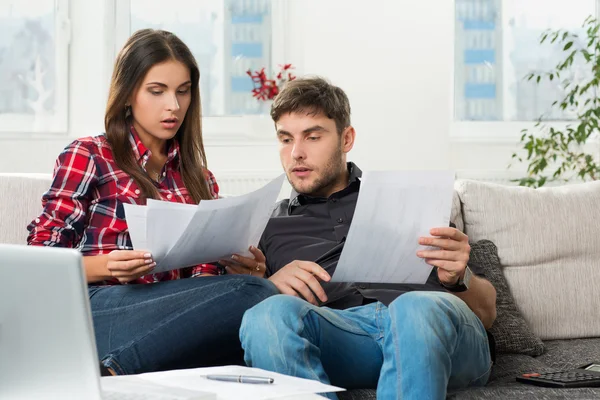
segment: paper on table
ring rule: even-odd
[[[257,244],[267,224],[282,186],[284,176],[283,174],[261,188],[251,193],[233,198],[200,202],[194,215],[183,234],[162,260],[155,259],[158,265],[169,269],[217,261],[224,258],[228,258],[233,254],[249,255],[248,246]],[[149,225],[148,229],[159,229],[164,232],[160,222],[153,226]]]
[[[422,236],[431,236],[429,232],[431,228],[449,226],[453,191],[454,173],[450,171],[383,171],[381,172],[365,172],[361,180],[361,187],[350,229],[339,261],[332,277],[333,282],[411,283],[424,284],[433,268],[422,259],[416,256],[416,252],[423,247],[418,244],[418,238]]]
[[[217,394],[212,392],[192,390],[157,384],[130,374],[129,376],[101,377],[101,388],[104,395],[110,394],[114,396],[109,398],[120,398],[112,394],[120,394],[123,398],[127,398],[127,395],[137,395],[137,399],[141,395],[147,395],[148,399],[163,400],[217,400]]]
[[[311,394],[343,391],[343,388],[327,385],[316,381],[288,376],[255,368],[236,366],[224,366],[220,367],[203,368],[157,372],[135,375],[135,377],[156,384],[178,388],[192,390],[216,393],[219,400],[239,400],[242,393],[245,400],[273,399],[302,394]],[[270,377],[274,379],[274,383],[262,385],[215,381],[204,378],[207,374],[248,375]],[[106,377],[101,379],[115,379],[128,378],[128,376],[121,377]]]
[[[139,250],[148,250],[148,246],[146,234],[146,208],[138,205],[124,203],[123,205],[130,238],[134,249]]]

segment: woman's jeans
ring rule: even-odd
[[[268,297],[279,293],[275,286],[268,280],[247,275],[226,275],[183,279],[150,284],[103,286],[89,286],[89,293],[98,352],[102,363],[120,375],[165,370],[225,364],[243,364],[243,354],[238,336],[239,329],[244,312]]]

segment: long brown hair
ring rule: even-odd
[[[185,186],[196,203],[203,199],[211,199],[212,196],[205,178],[205,169],[207,164],[203,142],[201,122],[201,102],[199,90],[199,68],[189,48],[173,33],[160,30],[145,29],[134,32],[117,56],[112,77],[105,116],[105,127],[107,140],[111,146],[116,164],[126,173],[133,178],[141,190],[144,198],[159,198],[158,192],[153,182],[136,162],[129,139],[132,117],[126,113],[126,104],[140,84],[150,68],[157,64],[171,60],[181,62],[189,68],[191,80],[191,102],[181,126],[175,137],[180,146],[179,161],[180,171]]]

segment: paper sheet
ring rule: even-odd
[[[146,235],[146,214],[147,208],[132,204],[123,203],[129,233],[132,243],[134,249],[139,250],[148,250],[148,245]]]
[[[113,399],[122,398],[127,398],[127,395],[147,396],[147,400],[218,400],[217,393],[211,392],[199,391],[162,385],[151,382],[145,379],[141,379],[137,376],[131,376],[107,377],[102,377],[100,383],[103,396],[110,395]],[[115,396],[116,393],[123,396]]]
[[[133,377],[155,384],[196,391],[217,393],[217,400],[253,400],[285,398],[296,395],[343,391],[344,389],[337,387],[323,384],[317,381],[288,376],[255,368],[239,366],[225,366],[221,367],[202,368],[170,371],[149,373],[132,376],[105,377],[101,379],[127,379]],[[209,380],[203,377],[209,374],[247,375],[270,377],[274,379],[274,384],[246,384],[231,382],[225,382]]]
[[[203,200],[197,206],[149,200],[146,206],[129,205],[124,209],[129,229],[136,237],[132,242],[135,249],[142,249],[141,245],[146,245],[143,249],[151,252],[154,260],[157,264],[154,273],[205,263],[214,262],[224,258],[228,258],[233,254],[250,255],[248,249],[250,245],[257,245],[269,219],[282,186],[284,178],[283,174],[260,189],[246,195],[216,200]]]
[[[383,171],[381,172],[365,172],[361,180],[361,186],[354,216],[340,259],[332,278],[332,282],[405,283],[425,283],[433,267],[415,255],[418,250],[427,248],[418,244],[418,238],[422,236],[431,236],[429,232],[432,228],[449,226],[454,182],[454,173],[450,171]]]

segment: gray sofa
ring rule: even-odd
[[[528,398],[541,399],[600,399],[600,388],[564,389],[541,388],[517,383],[514,376],[527,372],[539,372],[573,368],[595,361],[600,362],[600,278],[600,182],[536,190],[460,180],[456,182],[451,220],[468,235],[474,246],[473,256],[480,257],[489,268],[490,278],[499,292],[498,315],[493,331],[499,343],[499,353],[487,386],[448,393],[449,399],[487,399],[491,398],[514,399]],[[0,243],[24,243],[26,235],[25,227],[40,211],[40,197],[49,185],[49,177],[45,175],[18,175],[0,174]],[[340,399],[375,399],[375,391],[361,389],[340,393]]]

